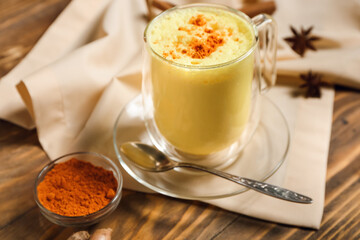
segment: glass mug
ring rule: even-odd
[[[142,91],[144,121],[151,140],[156,147],[175,160],[197,163],[211,167],[223,168],[232,163],[240,154],[253,135],[259,122],[259,114],[260,94],[275,84],[276,76],[275,64],[276,60],[276,37],[277,31],[275,22],[269,15],[261,14],[251,19],[244,13],[222,5],[206,4],[189,4],[170,9],[160,14],[149,23],[144,32],[145,47],[144,52]],[[251,45],[245,53],[229,61],[207,65],[183,64],[168,59],[154,50],[149,41],[152,33],[152,25],[173,11],[180,11],[188,8],[205,9],[226,14],[235,14],[238,19],[233,21],[242,21],[247,27],[251,36]]]

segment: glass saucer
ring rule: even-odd
[[[141,96],[138,96],[127,104],[121,111],[115,123],[113,141],[117,157],[124,169],[136,180],[148,188],[165,195],[178,198],[200,200],[221,198],[235,195],[244,192],[247,188],[216,176],[209,174],[191,170],[183,171],[179,169],[159,173],[149,172],[140,169],[124,156],[120,151],[120,147],[122,143],[130,141],[138,141],[152,145],[145,126],[142,113],[143,109]],[[229,173],[261,181],[264,181],[275,173],[285,160],[288,152],[290,141],[290,137],[288,125],[286,120],[281,112],[275,104],[265,97],[261,97],[261,117],[260,122],[252,138],[244,149],[233,163],[222,170]]]

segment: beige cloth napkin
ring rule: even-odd
[[[142,35],[145,24],[146,6],[144,0],[74,0],[56,20],[24,60],[0,81],[0,94],[2,100],[0,104],[0,117],[29,128],[36,125],[41,145],[52,159],[72,151],[98,151],[116,160],[112,142],[112,129],[119,110],[131,99],[139,93],[141,83],[141,57]],[[285,115],[290,125],[292,137],[292,145],[286,161],[279,171],[268,181],[313,197],[314,201],[312,205],[299,205],[278,200],[250,191],[236,196],[207,202],[232,211],[263,219],[282,223],[315,228],[319,228],[323,211],[326,167],[331,127],[334,91],[330,88],[322,90],[323,95],[321,99],[306,99],[302,97],[293,97],[293,92],[299,83],[275,86],[269,93],[269,97],[276,102]],[[307,1],[284,1],[278,1],[278,10],[275,16],[279,25],[279,72],[296,75],[301,71],[311,70],[347,78],[333,78],[341,83],[359,87],[359,54],[355,54],[360,49],[358,24],[359,17],[354,10],[355,1]],[[337,42],[336,47],[322,49],[315,53],[307,52],[305,58],[300,58],[280,39],[291,34],[288,28],[290,24],[296,26],[316,25],[313,33],[330,38],[329,42]],[[127,188],[143,191],[148,191],[134,180],[122,169]],[[26,109],[30,112],[31,118],[26,114]],[[19,94],[15,90],[16,83]],[[350,15],[343,14],[346,10]],[[19,96],[24,100],[25,107]]]

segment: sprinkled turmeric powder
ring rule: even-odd
[[[221,30],[216,31],[206,26],[208,20],[201,13],[196,16],[192,16],[188,23],[193,25],[193,28],[189,28],[181,27],[178,28],[179,31],[184,31],[192,37],[190,41],[184,46],[187,49],[182,49],[178,46],[182,43],[174,43],[177,48],[179,53],[187,55],[194,59],[202,59],[206,57],[211,55],[218,47],[222,46],[225,42],[224,36],[232,34],[232,28],[226,28],[227,33]],[[163,55],[165,58],[170,55],[174,59],[179,58],[172,49],[168,52],[164,52]]]
[[[191,24],[198,26],[202,26],[206,24],[206,20],[204,16],[205,15],[200,14],[196,16],[192,16],[189,22]]]
[[[198,59],[202,59],[208,56],[213,52],[220,46],[222,46],[225,42],[224,37],[223,39],[224,32],[214,32],[214,30],[206,27],[204,27],[203,30],[203,34],[197,37],[200,37],[198,38],[192,38],[189,44],[190,49],[188,50],[191,50],[185,54],[187,54],[193,58]],[[199,27],[203,27],[207,22],[205,17],[203,15],[199,14],[200,15],[194,16],[190,19],[189,23]]]
[[[52,170],[48,172],[43,181],[37,186],[38,198],[42,205],[49,210],[60,215],[69,216],[79,216],[91,214],[105,207],[115,196],[118,183],[112,172],[83,161],[73,158],[65,162],[61,163],[55,165]]]

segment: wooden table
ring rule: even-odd
[[[88,229],[91,233],[95,228],[108,227],[113,228],[113,239],[276,239],[360,239],[360,92],[336,86],[332,133],[329,153],[324,214],[321,228],[317,231],[272,223],[232,213],[204,203],[175,199],[155,194],[147,194],[125,190],[120,205],[114,214],[102,222]],[[39,144],[35,130],[28,131],[5,121],[0,120],[0,239],[65,239],[78,229],[60,227],[49,222],[41,215],[33,199],[33,192],[34,179],[38,172],[49,160]],[[0,0],[0,76],[4,75],[22,59],[56,17],[68,4],[69,0]]]

